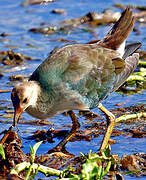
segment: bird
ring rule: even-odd
[[[74,110],[84,111],[85,110],[89,110],[97,107],[107,115],[107,128],[99,150],[101,152],[107,147],[109,139],[115,125],[115,116],[103,106],[101,102],[109,96],[113,92],[117,90],[126,80],[132,72],[136,69],[139,58],[139,54],[134,52],[141,47],[141,42],[134,42],[126,46],[126,40],[133,29],[135,21],[133,13],[128,6],[121,14],[121,16],[117,22],[113,26],[106,36],[98,42],[89,44],[70,44],[59,48],[55,48],[49,55],[38,67],[32,74],[29,79],[29,80],[15,85],[11,93],[11,98],[14,109],[14,113],[13,126],[16,126],[23,111],[25,111],[32,116],[44,120],[52,117],[64,112],[68,113],[72,121],[72,127],[69,133],[53,148],[51,152],[62,151],[69,140],[74,137],[80,126],[75,113]]]

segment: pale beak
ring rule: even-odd
[[[15,109],[14,113],[13,126],[15,127],[17,124],[19,120],[21,113],[22,115],[23,110],[20,105],[19,103],[14,109]]]

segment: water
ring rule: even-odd
[[[86,31],[82,31],[82,26],[76,33],[72,31],[66,34],[62,33],[56,33],[49,35],[35,34],[29,31],[30,28],[40,27],[40,23],[45,22],[50,25],[54,25],[59,26],[59,22],[68,19],[77,18],[86,14],[90,11],[101,12],[107,8],[117,11],[112,5],[118,1],[106,0],[102,1],[94,0],[89,1],[83,0],[76,1],[74,0],[62,0],[43,5],[29,5],[25,7],[21,6],[22,1],[18,0],[9,0],[5,1],[0,0],[0,33],[4,32],[10,34],[10,36],[0,37],[0,51],[6,51],[10,49],[9,47],[12,46],[14,51],[27,55],[37,60],[33,61],[25,61],[23,65],[18,67],[10,67],[0,64],[0,71],[5,76],[0,79],[0,89],[11,89],[15,83],[11,83],[9,79],[10,75],[23,74],[30,75],[36,68],[47,56],[52,49],[57,46],[61,47],[67,43],[61,42],[49,41],[52,39],[64,38],[66,39],[78,41],[78,43],[85,43],[94,39],[100,39],[106,34],[109,29],[109,26],[105,26],[97,28],[92,27],[93,33]],[[114,138],[120,142],[112,146],[112,152],[120,155],[141,152],[145,152],[146,147],[143,139],[135,139],[128,137],[119,136]],[[140,93],[128,96],[117,93],[114,93],[107,98],[103,103],[110,109],[114,109],[116,103],[128,102],[124,106],[130,106],[137,104],[146,103],[146,90]],[[96,152],[101,142],[102,137],[101,136],[97,138],[93,138],[90,142],[85,141],[69,142],[66,147],[69,152],[79,156],[81,151],[86,154],[91,149]],[[20,131],[20,137],[22,138],[24,147],[23,152],[29,152],[29,144],[33,145],[36,141],[24,139],[32,133],[23,133],[24,130],[33,131],[40,129],[48,129],[53,125],[41,127],[31,125],[18,124]],[[145,36],[146,30],[144,27],[140,27],[141,34],[137,36],[135,32],[132,32],[127,41],[129,42],[140,41],[143,43],[142,49],[146,50],[146,41]],[[54,123],[53,127],[56,129],[62,127],[71,123],[70,119],[61,115],[59,115],[49,120],[50,122]],[[6,93],[0,93],[0,105],[7,106],[12,110],[12,105],[10,99],[10,92]],[[42,154],[60,141],[61,140],[55,139],[57,141],[53,144],[42,144],[37,154]],[[143,0],[130,1],[124,0],[117,3],[140,5],[145,5]],[[56,14],[52,14],[51,11],[57,8],[65,9],[68,12],[60,15]],[[1,123],[0,130],[1,131],[8,128],[11,124],[9,123]],[[23,114],[24,120],[33,120],[35,119],[24,113]],[[82,116],[79,120],[83,129],[84,123],[84,119]],[[1,115],[5,114],[5,108],[0,111]],[[135,179],[137,178],[128,176],[125,179]],[[0,117],[1,119],[10,120],[10,119]],[[93,111],[97,112],[97,108]],[[98,37],[94,37],[95,34]]]

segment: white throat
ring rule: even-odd
[[[31,96],[30,101],[30,105],[35,106],[36,104],[37,99],[40,92],[40,86],[34,81],[30,82],[32,81],[29,81],[29,85],[31,86],[28,87],[28,91],[26,92],[31,93],[30,98]]]

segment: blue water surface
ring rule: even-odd
[[[90,27],[94,33],[83,30],[83,26],[80,26],[75,32],[71,31],[67,33],[55,33],[51,35],[36,34],[29,31],[29,29],[41,27],[40,23],[46,22],[48,26],[60,26],[60,22],[65,20],[82,17],[90,11],[101,12],[108,8],[116,12],[121,10],[114,7],[113,4],[118,3],[122,3],[125,5],[131,4],[144,6],[145,2],[142,0],[121,0],[117,1],[113,0],[106,0],[102,1],[96,0],[57,0],[55,2],[37,5],[33,5],[21,6],[22,0],[0,0],[0,34],[5,33],[10,34],[10,36],[0,37],[0,51],[6,51],[12,48],[14,52],[19,52],[34,58],[34,61],[25,61],[24,64],[18,67],[10,67],[0,64],[0,71],[4,75],[0,80],[0,89],[11,89],[15,83],[11,83],[9,79],[11,75],[21,74],[29,76],[36,68],[48,55],[51,50],[58,46],[60,47],[66,44],[65,42],[49,41],[55,39],[62,38],[75,41],[79,43],[84,43],[96,39],[101,39],[107,32],[110,28],[110,26]],[[20,135],[23,141],[23,150],[25,153],[30,151],[28,146],[35,144],[36,141],[24,139],[29,136],[30,136],[32,131],[51,128],[52,126],[56,129],[60,129],[66,125],[65,129],[69,129],[67,125],[71,124],[70,118],[60,115],[48,120],[53,123],[53,125],[45,126],[37,126],[22,124],[18,124]],[[127,137],[123,136],[113,137],[119,142],[113,145],[112,146],[112,153],[119,154],[120,158],[124,154],[130,154],[140,152],[146,152],[145,139]],[[103,103],[107,108],[112,109],[116,108],[115,104],[127,102],[122,106],[132,106],[136,104],[142,104],[146,103],[146,91],[144,90],[139,93],[131,95],[125,95],[115,92],[110,95]],[[91,148],[93,152],[98,150],[102,139],[102,135],[97,138],[92,138],[91,142],[83,141],[69,142],[66,146],[67,150],[71,153],[79,156],[82,151],[85,155]],[[141,35],[137,35],[133,31],[127,40],[128,42],[139,41],[143,43],[142,50],[146,50],[146,41],[145,37],[146,31],[144,27],[140,26]],[[10,92],[5,93],[0,93],[0,106],[7,106],[12,110],[12,104],[10,98]],[[56,142],[52,144],[42,144],[38,150],[38,154],[44,154],[49,149],[56,145],[61,140],[55,139]],[[5,119],[6,123],[1,123],[0,128],[0,132],[5,129],[9,128],[11,124],[6,121],[12,119],[0,117],[0,119]],[[51,13],[52,9],[66,9],[66,13],[60,15]],[[27,114],[23,113],[24,120],[36,120]],[[139,179],[134,176],[126,176],[126,180]],[[84,117],[80,117],[79,120],[82,126],[84,126]],[[0,115],[6,114],[4,109],[0,111]],[[92,110],[99,113],[97,109]],[[43,175],[39,174],[39,177],[44,177]],[[28,133],[24,133],[25,129]],[[142,176],[140,179],[144,179]]]

